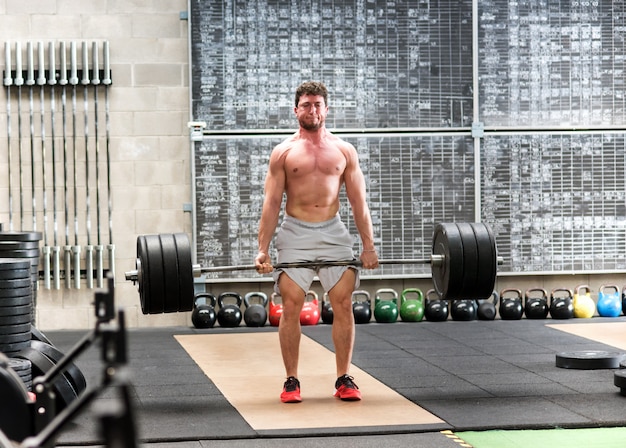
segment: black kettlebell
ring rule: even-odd
[[[244,321],[248,327],[260,327],[264,326],[267,320],[267,310],[268,298],[266,294],[262,292],[250,292],[245,295],[243,300],[245,307],[244,315],[243,317]],[[251,299],[254,299],[259,303],[251,303]]]
[[[323,323],[328,324],[332,324],[334,316],[332,306],[329,299],[328,293],[324,293],[322,305],[321,318]]]
[[[458,300],[453,300],[450,313],[453,320],[458,321],[471,321],[477,319],[477,301],[474,299],[460,299]]]
[[[554,319],[570,319],[574,317],[573,294],[572,290],[565,288],[556,288],[551,292],[550,301],[550,316]]]
[[[525,293],[524,313],[528,319],[543,319],[547,318],[549,310],[548,297],[547,291],[542,288],[530,288]]]
[[[523,295],[520,289],[506,288],[500,291],[500,301],[499,310],[500,318],[504,320],[518,320],[522,318],[523,312]]]
[[[352,293],[352,305],[354,318],[356,324],[362,324],[369,323],[371,319],[372,314],[371,305],[371,298],[369,292],[364,290],[357,290]]]
[[[490,299],[480,299],[476,302],[478,302],[477,316],[479,320],[494,320],[496,316],[497,312],[497,306],[499,298],[499,295],[497,291],[493,291]]]
[[[438,295],[434,288],[427,291],[425,299],[425,318],[429,321],[433,322],[437,322],[446,321],[449,315],[449,305],[447,300],[442,300]]]
[[[241,306],[242,304],[242,299],[241,295],[235,292],[223,292],[218,296],[217,301],[220,309],[217,314],[217,320],[220,326],[225,327],[236,327],[240,325],[242,318]],[[234,298],[237,303],[224,304],[224,299],[228,298]]]
[[[191,317],[192,323],[195,328],[212,328],[216,321],[216,315],[215,310],[216,300],[215,296],[209,293],[199,293],[195,295],[194,304]]]

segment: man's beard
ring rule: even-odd
[[[323,127],[324,125],[324,121],[322,120],[321,119],[315,122],[309,122],[301,119],[300,121],[299,119],[299,123],[302,128],[306,130],[313,131],[317,130]]]

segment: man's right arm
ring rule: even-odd
[[[255,259],[255,264],[260,272],[270,272],[272,268],[270,263],[269,248],[277,226],[285,188],[284,157],[285,151],[275,148],[272,152],[270,159],[269,166],[265,181],[264,192],[264,198],[258,234],[258,253]]]

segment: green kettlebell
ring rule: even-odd
[[[408,288],[403,290],[400,296],[400,316],[402,321],[411,322],[421,322],[424,316],[424,299],[423,292],[417,288]],[[416,298],[407,298],[414,296]]]
[[[390,288],[381,288],[375,292],[375,299],[374,316],[376,321],[380,323],[396,323],[398,316],[398,293],[394,290]],[[382,295],[386,295],[388,298],[384,299]]]

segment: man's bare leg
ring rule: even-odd
[[[347,269],[337,284],[328,292],[333,312],[333,319],[332,336],[335,349],[336,361],[337,377],[348,374],[351,363],[354,345],[355,331],[355,323],[352,308],[352,293],[354,289],[355,279],[355,271],[352,269]]]
[[[281,274],[278,282],[283,306],[283,312],[280,319],[279,326],[279,338],[283,360],[287,377],[298,377],[298,372],[299,350],[301,335],[300,313],[304,303],[305,297],[305,292],[292,280],[285,273]]]

